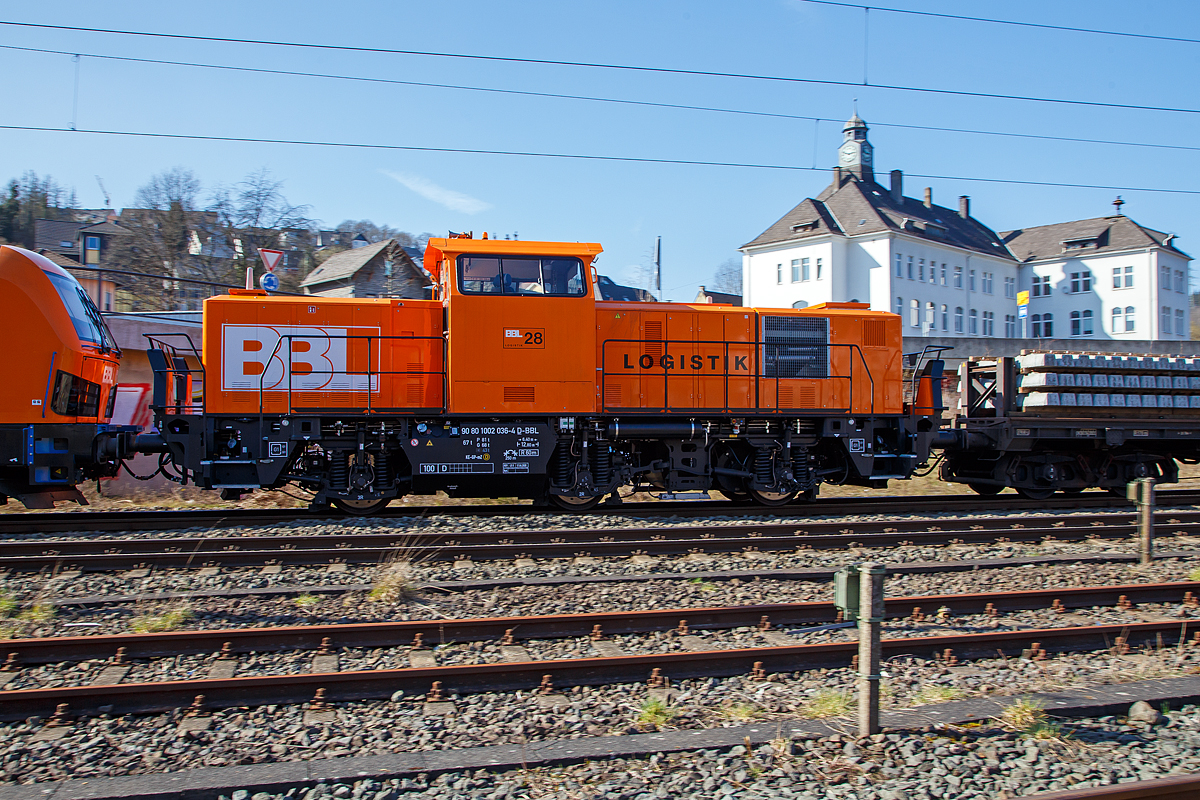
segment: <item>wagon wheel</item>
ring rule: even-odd
[[[552,503],[562,509],[575,512],[580,512],[590,510],[600,503],[604,496],[603,494],[590,497],[568,497],[554,494],[550,494],[549,498]]]
[[[332,500],[332,504],[340,510],[349,515],[356,516],[370,516],[378,513],[388,506],[390,499],[374,500],[343,499],[339,498]]]
[[[749,504],[753,502],[751,495],[747,492],[732,489],[720,488],[717,491],[734,504],[743,505]]]
[[[1005,488],[1003,485],[991,484],[968,483],[967,485],[971,490],[980,495],[987,496],[999,494]]]
[[[758,504],[767,507],[776,507],[786,505],[796,498],[796,491],[779,493],[762,491],[751,489],[748,493],[751,499]]]
[[[1015,489],[1021,496],[1031,500],[1043,500],[1047,499],[1053,495],[1055,491],[1054,489],[1042,489],[1020,488]]]

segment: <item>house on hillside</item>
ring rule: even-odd
[[[742,296],[738,294],[719,292],[707,289],[704,285],[700,285],[698,293],[693,303],[702,304],[723,304],[740,307],[742,304]]]
[[[334,254],[313,270],[300,285],[305,294],[328,297],[392,297],[418,299],[427,299],[432,295],[427,288],[431,282],[430,276],[417,266],[408,253],[393,239],[359,247]]]

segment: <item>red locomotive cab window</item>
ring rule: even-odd
[[[81,342],[93,345],[102,350],[119,352],[113,337],[96,306],[79,284],[71,277],[49,272],[44,272],[60,297],[70,317],[77,335]]]
[[[490,294],[573,297],[584,296],[586,287],[582,262],[578,258],[562,257],[486,257],[465,255],[458,258],[459,278],[459,290],[465,294]]]

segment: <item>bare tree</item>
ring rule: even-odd
[[[742,262],[740,258],[731,257],[719,265],[716,269],[710,289],[718,292],[741,295],[743,291],[742,280]]]
[[[111,257],[132,271],[191,278],[189,259],[193,246],[191,233],[201,188],[200,181],[191,170],[178,166],[155,175],[135,192],[134,207],[123,210],[119,222],[132,233],[114,241]],[[138,310],[160,310],[164,303],[171,308],[186,304],[190,291],[182,284],[172,281],[157,281],[133,279],[123,288]]]

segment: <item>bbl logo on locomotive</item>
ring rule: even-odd
[[[270,326],[226,324],[222,326],[222,390],[316,391],[342,393],[366,391],[368,386],[367,337],[379,337],[380,329],[376,327]],[[370,370],[377,373],[379,369],[381,339],[375,338],[370,343]],[[379,391],[378,374],[370,376],[370,392]]]

